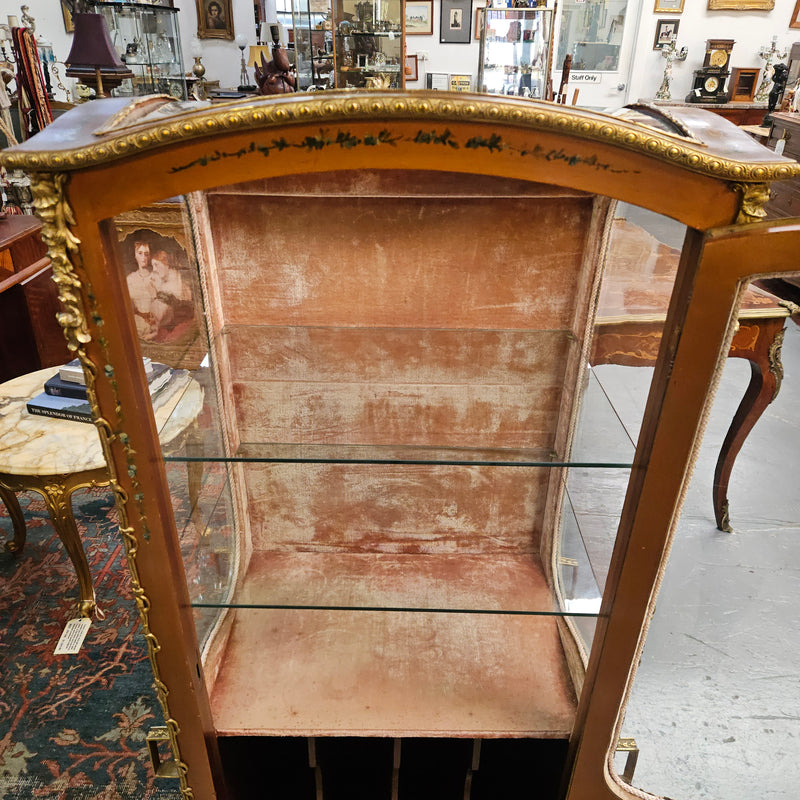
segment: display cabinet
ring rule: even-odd
[[[291,39],[294,45],[297,82],[297,88],[303,92],[311,87],[324,88],[333,88],[334,74],[332,18],[329,0],[300,0],[292,5],[292,32]]]
[[[515,95],[534,98],[546,98],[552,58],[551,54],[554,11],[546,8],[536,9],[486,8],[481,15],[482,23],[480,39],[478,74],[478,85],[482,91],[494,94]]]
[[[611,767],[629,678],[635,664],[718,363],[724,354],[741,280],[753,272],[794,270],[800,228],[784,224],[765,235],[757,224],[769,182],[799,175],[798,165],[767,150],[717,116],[691,108],[679,119],[641,106],[610,116],[528,100],[442,93],[373,91],[259,99],[170,114],[164,98],[99,100],[70,112],[31,140],[0,154],[4,166],[28,169],[65,309],[62,319],[70,345],[81,359],[118,506],[120,525],[174,759],[160,767],[177,778],[184,797],[249,796],[236,788],[242,761],[257,764],[259,781],[296,779],[289,797],[320,797],[343,766],[328,757],[353,743],[354,772],[378,776],[374,796],[413,796],[416,756],[467,743],[467,757],[441,756],[436,768],[459,770],[460,791],[487,785],[491,773],[543,787],[543,771],[531,770],[517,746],[558,744],[547,768],[568,772],[570,800],[634,796]],[[615,199],[664,215],[688,226],[641,433],[635,447],[586,367]],[[186,434],[160,446],[140,356],[189,372],[203,391],[203,408]],[[570,478],[601,476],[585,494],[590,512],[600,510],[609,471],[628,488],[619,528],[599,558]],[[372,743],[389,746],[387,758],[369,759]],[[542,796],[556,796],[557,775]]]
[[[177,99],[187,99],[187,92],[178,21],[178,9],[166,5],[126,2],[104,2],[93,0],[93,8],[104,16],[114,46],[125,64],[134,74],[133,78],[125,81],[114,91],[114,95],[144,95],[156,93],[168,94]]]
[[[404,6],[399,0],[333,0],[333,25],[336,79],[335,88],[359,88],[398,89],[404,87]]]

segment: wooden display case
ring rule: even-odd
[[[792,225],[765,236],[757,225],[768,182],[800,175],[798,164],[768,151],[715,115],[691,108],[668,117],[641,107],[610,116],[544,103],[432,92],[371,92],[244,101],[168,116],[164,98],[96,101],[67,114],[35,138],[0,155],[7,167],[29,169],[66,310],[62,322],[84,368],[119,507],[120,522],[174,759],[166,765],[188,799],[226,796],[218,741],[308,739],[308,769],[319,770],[314,744],[336,737],[393,739],[401,786],[403,747],[423,740],[505,740],[569,742],[570,799],[628,796],[624,781],[606,774],[606,762],[709,394],[726,343],[741,278],[759,269],[791,270],[785,255],[800,235]],[[613,426],[584,416],[585,374],[613,199],[662,213],[689,226],[637,452],[621,454],[613,443]],[[633,470],[616,544],[603,584],[564,502],[564,480],[571,469]],[[148,352],[191,371],[206,400],[192,435],[161,451],[139,356]],[[190,349],[169,347],[190,329],[196,332]]]
[[[537,98],[546,98],[552,59],[553,9],[527,9],[485,8],[480,15],[480,46],[477,84],[480,90],[493,94],[516,95]]]
[[[0,381],[5,381],[41,367],[52,366],[68,360],[68,349],[56,319],[59,309],[58,293],[52,281],[52,271],[41,236],[41,222],[31,215],[20,214],[0,217],[0,313],[2,320],[0,331]]]
[[[333,27],[335,88],[401,89],[405,86],[404,69],[404,42],[405,20],[403,3],[397,0],[333,0]]]

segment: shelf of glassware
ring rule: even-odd
[[[306,91],[312,86],[319,88],[329,88],[329,77],[333,78],[333,40],[331,30],[332,26],[330,10],[321,10],[320,4],[314,4],[314,11],[309,0],[296,0],[292,5],[291,19],[292,35],[291,41],[294,47],[298,91]]]
[[[483,26],[481,32],[478,83],[482,91],[490,93],[525,96],[535,98],[545,98],[547,78],[550,60],[550,44],[552,25],[552,11],[545,9],[538,10],[510,9],[486,9],[483,16]]]
[[[336,61],[337,87],[341,88],[354,87],[389,88],[396,89],[403,88],[404,80],[402,65],[402,40],[398,37],[390,38],[386,35],[381,36],[373,34],[357,34],[352,36],[345,37]]]
[[[402,4],[397,0],[388,0],[373,2],[354,2],[350,0],[338,0],[334,4],[334,44],[336,79],[336,88],[359,87],[400,89],[404,87],[403,52],[404,22]]]
[[[140,3],[108,2],[94,2],[94,8],[104,15],[113,45],[121,58],[134,74],[134,78],[124,82],[114,93],[118,95],[141,95],[164,92],[178,99],[186,99],[187,92],[177,15],[179,9]]]

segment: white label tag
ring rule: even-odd
[[[786,139],[782,139],[778,140],[775,147],[775,151],[776,155],[782,155],[785,149]]]
[[[70,654],[77,654],[81,647],[91,624],[91,619],[87,617],[82,617],[69,620],[66,625],[61,635],[54,652],[55,655]]]

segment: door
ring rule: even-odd
[[[552,77],[554,93],[558,93],[562,85],[562,71],[566,56],[571,56],[571,68],[565,90],[565,103],[598,109],[615,108],[628,102],[628,87],[634,47],[638,30],[639,0],[565,0],[559,5],[556,26],[556,43]]]

